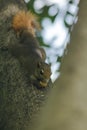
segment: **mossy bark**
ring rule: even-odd
[[[41,90],[42,89],[37,89],[36,86],[33,85],[29,83],[28,79],[29,78],[25,76],[25,72],[21,66],[19,61],[17,60],[19,59],[14,58],[8,50],[8,46],[11,44],[14,44],[18,42],[18,40],[13,30],[11,25],[12,23],[12,17],[18,10],[23,9],[27,10],[26,6],[23,0],[0,0],[0,130],[27,130],[27,126],[29,128],[33,119],[38,113],[39,112],[42,105],[47,97],[47,93],[49,89],[49,87],[45,89]]]

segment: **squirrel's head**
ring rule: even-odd
[[[39,83],[41,86],[42,87],[46,87],[50,79],[51,73],[51,66],[50,65],[46,63],[41,61],[42,62],[38,62],[37,64],[37,68],[36,77],[39,82]]]

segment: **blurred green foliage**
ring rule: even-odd
[[[38,20],[40,24],[41,28],[43,28],[41,22],[42,24],[42,22],[45,18],[49,18],[51,21],[53,23],[55,19],[58,14],[59,8],[56,14],[51,16],[49,13],[49,9],[52,7],[55,8],[56,6],[56,4],[50,4],[49,2],[48,6],[45,2],[46,1],[43,1],[44,5],[43,4],[42,8],[38,9],[39,10],[35,9],[34,5],[36,0],[30,0],[27,4],[27,6],[29,10],[30,11],[36,15],[37,17],[38,15]],[[37,37],[39,40],[41,45],[46,47],[50,47],[49,43],[48,45],[43,41],[43,37],[41,36],[39,32],[37,32]]]
[[[59,13],[59,9],[60,10],[58,6],[58,4],[52,4],[51,2],[35,0],[30,0],[27,4],[27,6],[29,10],[30,11],[38,16],[38,20],[40,24],[42,29],[43,29],[42,24],[41,26],[42,21],[46,18],[49,18],[53,24],[55,20]],[[75,10],[74,8],[77,8],[75,7],[79,5],[76,5],[74,0],[68,0],[68,3],[66,0],[67,6],[67,7],[63,20],[65,21],[63,21],[65,25],[66,28],[68,28],[70,34],[71,29],[75,22],[75,17],[76,19],[77,12],[76,12],[77,10],[72,13],[72,9],[69,8],[73,8]],[[50,45],[48,45],[43,42],[43,37],[39,34],[41,33],[37,33],[37,37],[38,37],[41,44],[42,45],[48,47],[50,47]],[[53,6],[54,10],[56,7],[57,11],[57,12],[51,15],[49,12],[49,11]],[[37,1],[38,3],[41,2],[40,6],[42,7],[39,7],[39,3],[37,8],[36,9],[35,4]]]
[[[49,15],[49,13],[48,12],[51,7],[54,6],[55,9],[56,4],[54,4],[46,5],[44,1],[44,3],[43,7],[39,9],[38,8],[38,12],[34,7],[35,0],[30,0],[27,5],[28,9],[39,17],[40,24],[42,20],[46,17],[50,18],[50,19],[53,23],[55,19],[58,14],[58,13],[57,11],[57,15],[56,13],[54,16]]]
[[[66,30],[66,34],[65,39],[63,38],[64,40],[62,44],[60,43],[58,43],[62,45],[61,46],[60,48],[63,48],[60,50],[59,48],[55,48],[53,45],[53,44],[55,40],[60,38],[58,34],[57,34],[51,38],[50,37],[49,43],[45,43],[44,36],[40,34],[42,33],[37,31],[37,33],[36,34],[38,39],[41,46],[46,47],[46,51],[51,50],[50,52],[52,52],[52,49],[54,53],[48,53],[47,57],[49,64],[50,62],[52,67],[52,64],[56,64],[61,63],[62,55],[63,55],[66,48],[68,41],[69,43],[70,38],[70,34],[72,30],[74,25],[77,21],[78,8],[78,4],[79,4],[78,0],[68,0],[68,1],[66,0],[66,4],[64,5],[66,5],[65,9],[63,8],[59,8],[61,7],[57,4],[55,3],[54,5],[53,3],[48,1],[49,0],[29,0],[29,2],[27,4],[28,9],[38,17],[38,20],[40,24],[42,30],[45,28],[42,25],[43,22],[45,18],[49,19],[54,26],[54,24],[57,18],[61,19],[63,24],[63,28]],[[56,59],[56,63],[55,60],[53,62],[53,58],[54,59]],[[58,72],[59,68],[55,71]],[[63,33],[63,30],[59,30],[60,32],[62,31]],[[62,53],[60,53],[61,51],[62,50]],[[51,9],[51,13],[50,11]],[[56,31],[55,29],[54,31]],[[53,70],[54,72],[54,69]]]

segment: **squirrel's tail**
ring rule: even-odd
[[[17,13],[13,18],[12,26],[14,30],[18,33],[20,33],[21,30],[26,29],[27,30],[34,35],[35,35],[35,29],[39,29],[39,24],[36,22],[37,18],[37,17],[30,12],[27,12],[23,10],[24,11],[21,11],[17,12]]]

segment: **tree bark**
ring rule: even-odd
[[[35,88],[37,87],[29,83],[28,79],[29,78],[25,76],[25,72],[21,66],[18,60],[19,59],[14,58],[8,50],[8,47],[10,44],[14,44],[19,42],[11,25],[12,23],[12,17],[21,9],[27,10],[26,6],[23,0],[0,0],[0,130],[26,130],[32,125],[32,121],[38,114],[42,105],[47,97],[47,93],[50,87],[47,88],[42,90]]]
[[[74,28],[74,30],[71,36],[71,44],[68,45],[68,54],[64,56],[63,61],[61,67],[61,74],[58,80],[55,82],[54,89],[51,94],[47,105],[44,109],[43,112],[42,117],[40,117],[39,124],[36,130],[87,130],[87,26],[86,28],[87,24],[87,0],[85,0],[80,2],[80,6],[78,23],[77,24]]]

